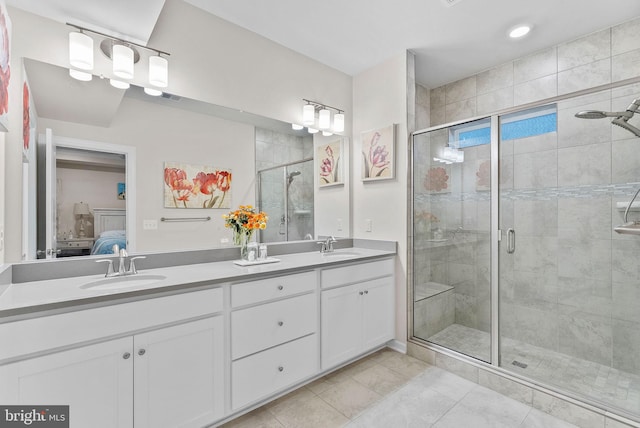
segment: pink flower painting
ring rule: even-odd
[[[341,163],[341,140],[337,140],[331,143],[319,145],[316,150],[316,155],[319,178],[319,186],[321,187],[342,184]]]
[[[394,177],[394,165],[395,127],[392,125],[387,127],[363,133],[362,136],[362,180],[368,180],[390,179]]]
[[[164,208],[230,208],[228,193],[231,189],[232,175],[230,170],[215,169],[214,167],[165,162],[164,172],[165,196]]]
[[[435,193],[444,193],[450,191],[448,183],[449,179],[449,175],[445,167],[433,167],[428,170],[423,183],[425,189],[430,192]]]

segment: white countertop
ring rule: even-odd
[[[276,256],[281,262],[243,267],[234,264],[232,260],[218,262],[195,264],[153,269],[139,269],[138,276],[153,275],[166,275],[166,279],[146,285],[135,285],[124,288],[111,289],[81,288],[84,284],[106,279],[103,274],[10,284],[0,295],[0,317],[29,313],[138,296],[142,295],[148,298],[151,294],[174,290],[181,287],[185,288],[204,285],[255,279],[263,276],[328,266],[334,264],[364,260],[394,255],[395,252],[354,247],[337,250],[326,255],[317,252],[309,252]]]

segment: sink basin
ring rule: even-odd
[[[358,256],[360,255],[360,253],[351,251],[342,251],[336,250],[338,251],[322,253],[322,257],[331,258],[344,258]]]
[[[87,283],[80,286],[81,289],[102,290],[108,290],[133,287],[150,285],[166,279],[166,276],[162,275],[140,274],[135,275],[112,277],[98,280]]]

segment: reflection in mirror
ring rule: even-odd
[[[290,124],[251,114],[169,94],[151,98],[138,87],[122,90],[111,87],[106,80],[96,76],[89,82],[81,82],[69,77],[67,69],[24,58],[25,71],[30,84],[37,118],[38,134],[51,127],[54,135],[73,140],[87,141],[87,147],[80,147],[86,151],[94,151],[92,144],[111,144],[134,149],[136,162],[131,175],[135,182],[135,190],[126,179],[127,204],[131,193],[135,191],[135,216],[126,228],[128,244],[137,251],[163,251],[210,248],[231,245],[231,233],[224,226],[222,215],[241,204],[258,205],[257,171],[311,158],[313,154],[313,140],[305,131],[292,131]],[[180,162],[231,170],[233,178],[228,207],[224,209],[188,209],[166,208],[163,203],[164,187],[163,168],[164,162]],[[287,226],[289,240],[315,237],[313,211],[313,161],[294,168],[302,174],[294,176],[289,186],[290,195],[285,220],[293,222],[296,216],[301,218],[295,227]],[[59,234],[61,239],[79,234],[79,217],[70,214],[73,209],[65,205],[61,212]],[[88,203],[91,215],[84,219],[85,237],[94,238],[95,208],[110,208],[105,202]],[[261,236],[264,241],[280,240],[280,221],[285,212],[283,206],[278,213],[272,215],[268,226],[275,234]],[[211,216],[209,222],[160,222],[161,217],[200,217]],[[67,204],[86,202],[86,197],[67,195],[64,191],[70,186],[66,184],[62,190]],[[116,200],[119,180],[113,188],[111,184],[99,185]],[[279,178],[281,192],[286,190],[286,181],[281,174]]]

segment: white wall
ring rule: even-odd
[[[169,86],[166,91],[177,95],[238,109],[289,122],[300,122],[302,98],[312,99],[344,109],[347,115],[346,135],[350,134],[349,116],[352,111],[352,97],[351,77],[178,0],[168,0],[148,44],[171,53]],[[11,66],[12,76],[9,90],[10,106],[9,130],[6,136],[4,167],[5,183],[14,183],[5,187],[4,201],[20,201],[22,197],[21,178],[22,99],[21,95],[22,71],[22,56],[59,66],[68,67],[68,26],[13,8],[9,8],[13,29]],[[5,206],[4,215],[7,247],[4,259],[9,262],[20,260],[21,248],[22,213],[21,204],[12,203]],[[208,247],[218,245],[217,236],[210,237],[211,230],[195,223],[189,223],[191,233],[202,237],[196,246],[204,245],[207,240]],[[142,250],[156,244],[168,244],[157,234],[151,234],[140,230],[138,250]],[[144,212],[141,207],[155,206],[153,196],[139,192],[138,219],[151,215],[158,218],[158,211]],[[96,55],[96,69],[106,76],[111,75],[102,56]],[[146,72],[142,63],[133,83],[142,85]],[[140,170],[158,167],[145,163],[143,154],[137,153]],[[248,187],[239,186],[234,204],[245,197]],[[182,240],[180,229],[173,229],[169,242]],[[158,120],[150,132],[159,134],[166,123]],[[191,158],[203,158],[202,154],[188,149],[186,155]],[[154,153],[168,157],[166,152],[156,144]],[[86,132],[95,140],[104,142],[108,138],[96,138],[96,132]],[[239,125],[240,136],[246,136],[249,130]],[[184,137],[173,135],[174,141],[184,143]],[[132,135],[147,134],[134,129],[131,123]],[[109,137],[111,143],[124,144]],[[114,134],[108,130],[103,131],[105,136]],[[223,144],[232,144],[228,137]],[[252,152],[245,152],[242,156],[250,156]],[[215,161],[215,153],[208,156]],[[154,185],[162,186],[160,180]]]
[[[354,107],[353,128],[352,162],[353,192],[352,196],[353,234],[355,238],[393,240],[398,241],[398,255],[396,269],[396,339],[406,343],[407,329],[406,275],[407,269],[407,145],[407,94],[409,53],[404,52],[354,77],[353,102]],[[396,132],[395,161],[396,170],[394,180],[361,182],[361,133],[397,123]],[[365,232],[365,219],[372,220],[372,232]]]

